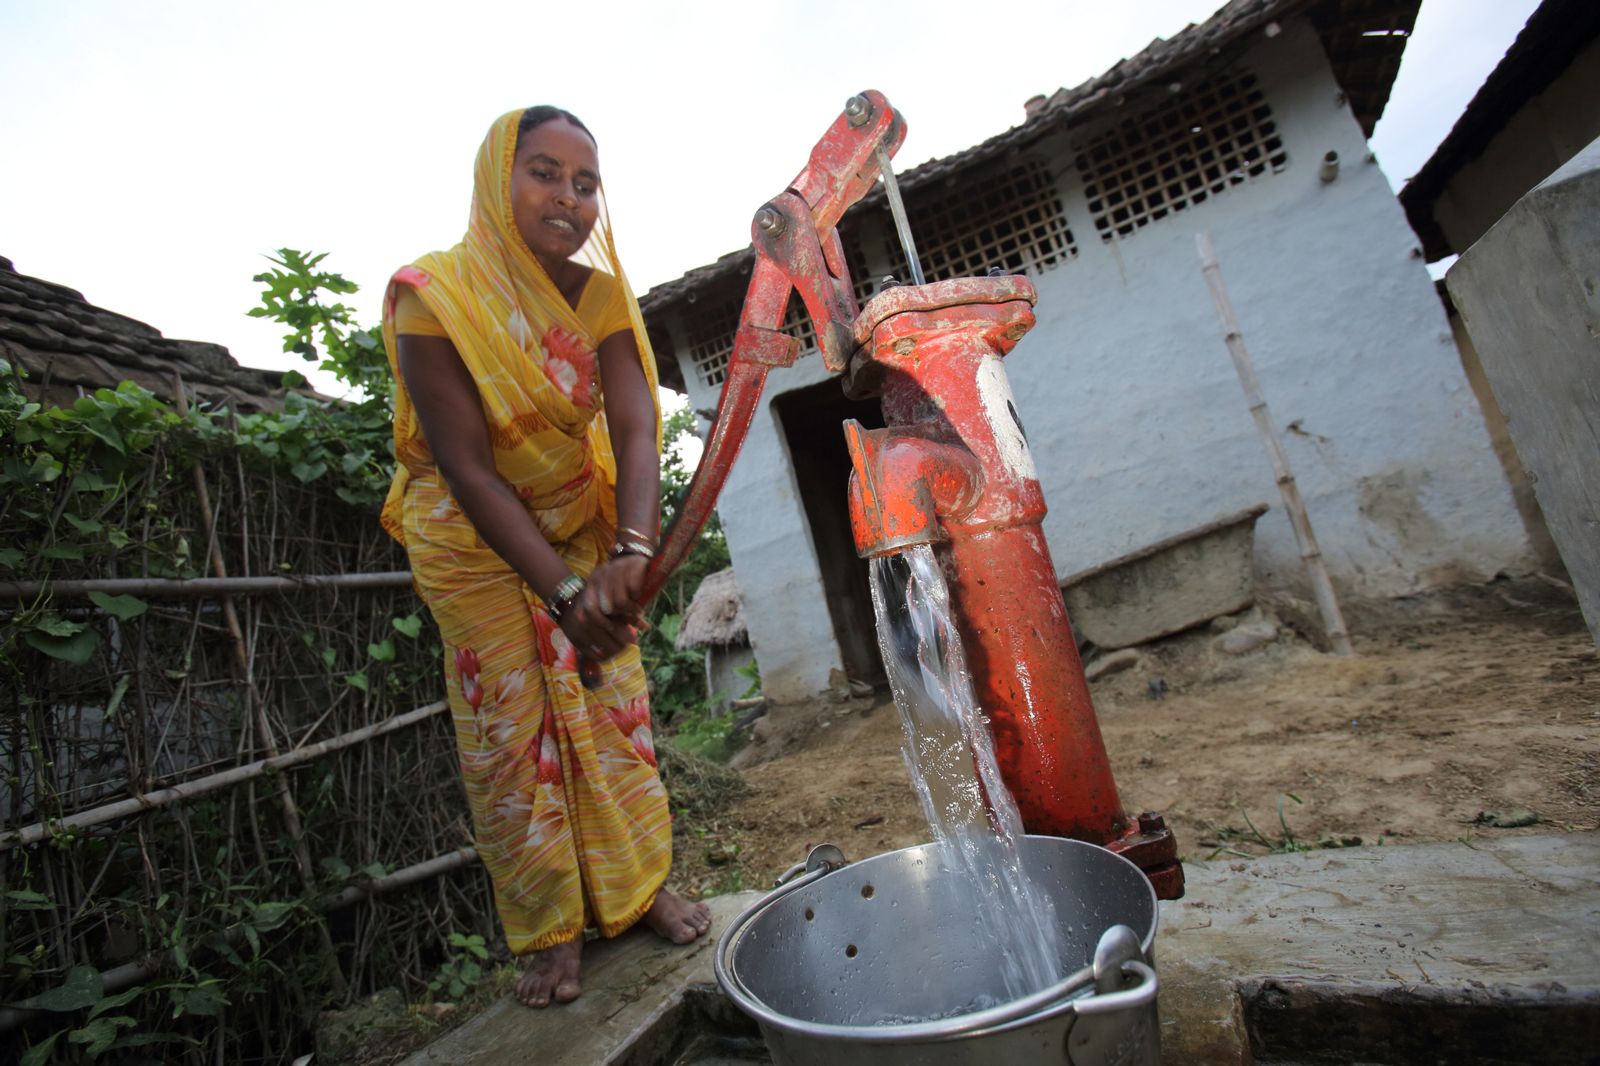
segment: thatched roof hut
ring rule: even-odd
[[[729,568],[710,575],[703,579],[683,617],[674,646],[681,650],[705,647],[744,644],[748,639],[741,597],[735,579],[733,570]]]

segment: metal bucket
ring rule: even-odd
[[[908,848],[849,864],[830,845],[814,850],[804,872],[745,910],[722,934],[715,959],[718,981],[727,997],[759,1023],[776,1066],[882,1066],[1052,1063],[1159,1066],[1156,974],[1150,966],[1158,913],[1154,890],[1137,866],[1099,847],[1069,839],[1030,835],[1020,845],[1024,866],[1055,903],[1066,978],[1043,991],[987,1009],[969,1010],[974,1003],[1004,1000],[1000,961],[979,932],[933,844]]]

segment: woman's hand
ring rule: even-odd
[[[638,555],[625,555],[602,564],[592,572],[582,591],[562,617],[561,628],[583,656],[599,663],[609,659],[637,640],[635,627],[642,623],[642,609],[636,600],[642,585],[647,560]]]
[[[642,590],[648,561],[644,556],[629,553],[618,556],[598,566],[590,576],[587,587],[595,589],[597,604],[602,612],[611,618],[633,626],[639,625],[643,618],[643,607],[637,600]]]

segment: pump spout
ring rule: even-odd
[[[918,434],[914,426],[867,431],[856,420],[846,420],[844,430],[853,468],[849,486],[849,512],[858,555],[869,557],[948,539],[941,521],[958,521],[969,515],[983,493],[983,473],[975,455],[958,445],[945,444]]]

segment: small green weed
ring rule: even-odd
[[[1257,857],[1256,853],[1242,850],[1239,845],[1261,848],[1267,854],[1285,854],[1314,850],[1319,846],[1296,838],[1285,817],[1284,799],[1288,799],[1298,805],[1304,802],[1292,792],[1278,795],[1276,806],[1280,833],[1275,837],[1269,837],[1256,826],[1245,809],[1236,805],[1246,828],[1212,825],[1208,826],[1207,838],[1200,841],[1201,845],[1215,849],[1205,857],[1209,861],[1226,854],[1249,858]]]
[[[452,948],[458,949],[447,961],[440,965],[434,976],[428,983],[430,993],[436,994],[443,993],[449,1000],[459,1000],[477,986],[484,976],[483,962],[488,959],[488,950],[482,935],[451,932],[448,939]]]

